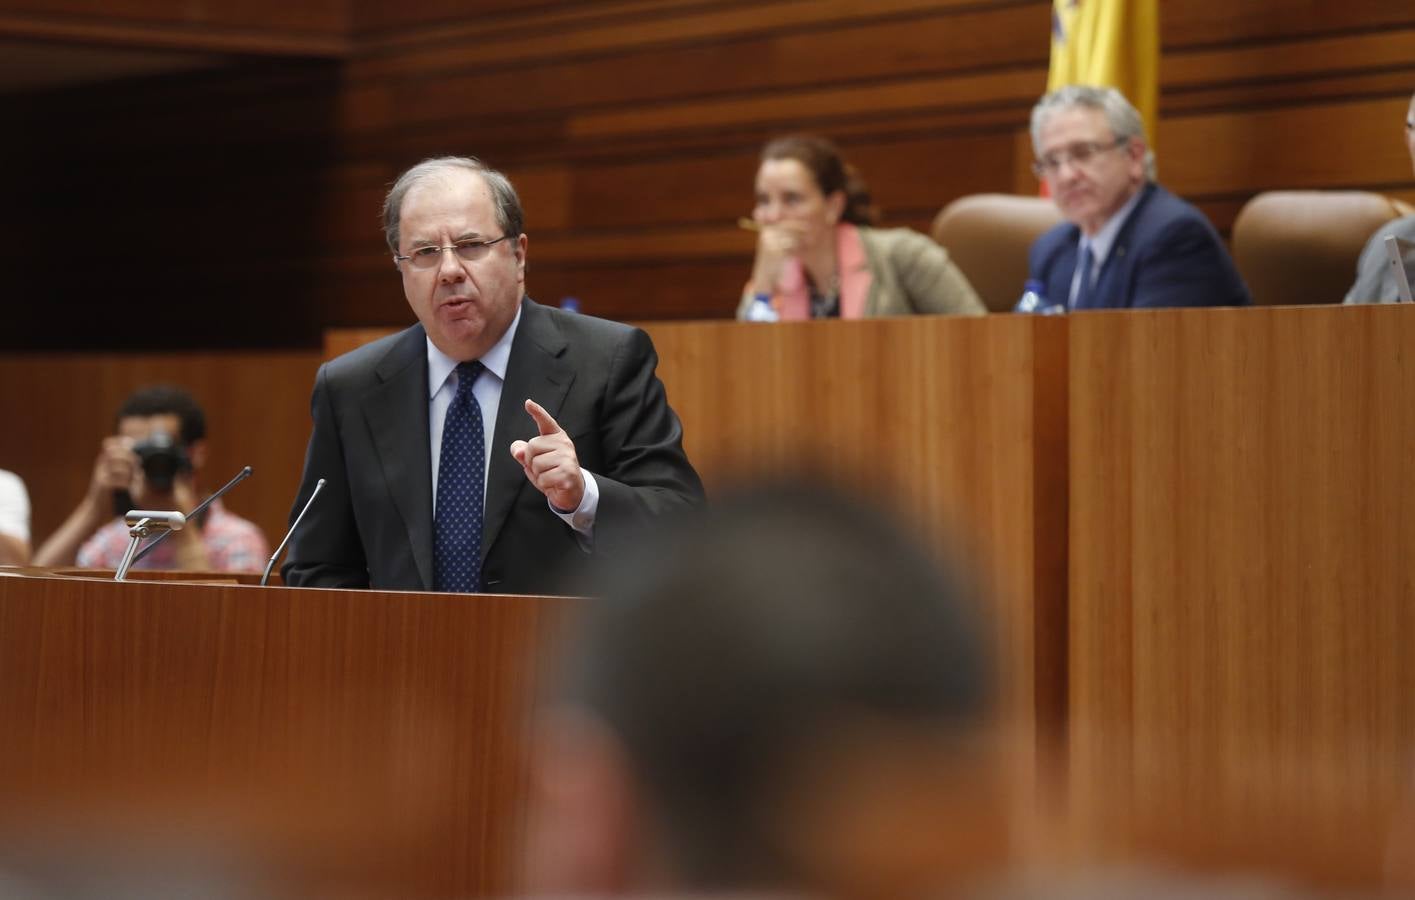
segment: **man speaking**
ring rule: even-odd
[[[682,430],[655,373],[657,358],[649,336],[636,328],[540,306],[523,294],[528,243],[519,198],[507,177],[472,158],[448,157],[423,161],[399,176],[384,201],[385,236],[418,324],[323,364],[317,376],[311,403],[313,424],[299,496],[291,513],[300,510],[321,477],[328,482],[295,532],[282,574],[287,585],[501,593],[548,593],[556,588],[562,562],[576,555],[608,552],[645,517],[702,501],[702,485],[681,447]]]

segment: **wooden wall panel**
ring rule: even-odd
[[[916,73],[964,71],[977,67],[1036,63],[1036,42],[1020,44],[1011,36],[1028,28],[1036,18],[1033,6],[1011,6],[927,19],[889,20],[860,24],[850,28],[769,34],[673,48],[631,47],[616,55],[577,59],[552,56],[531,68],[535,53],[524,59],[487,60],[477,46],[464,45],[444,51],[444,66],[430,70],[426,56],[376,56],[349,67],[354,80],[398,78],[400,121],[410,126],[456,118],[459,110],[473,105],[481,116],[520,115],[630,106],[695,97],[738,97],[753,91],[784,92]],[[437,82],[437,90],[427,90],[430,81]],[[409,69],[393,69],[395,61]]]
[[[165,0],[0,0],[0,36],[182,50],[213,50],[249,53],[339,58],[347,54],[350,13],[346,0],[313,0],[290,4],[277,0],[245,0],[239,3],[195,3]]]
[[[1236,0],[1230,3],[1216,4],[1200,0],[1168,0],[1163,4],[1162,21],[1166,46],[1186,47],[1203,44],[1241,44],[1253,41],[1347,31],[1375,31],[1397,25],[1415,25],[1415,9],[1406,4],[1394,4],[1379,0],[1353,0],[1337,4],[1318,0]]]
[[[0,466],[20,473],[30,492],[36,546],[52,533],[85,494],[102,437],[113,432],[114,415],[125,398],[137,387],[157,383],[176,383],[188,388],[208,415],[209,463],[199,482],[207,491],[216,490],[248,463],[254,470],[253,476],[230,491],[228,507],[262,527],[273,547],[283,534],[300,475],[309,428],[308,401],[319,357],[317,351],[209,354],[86,355],[33,355],[0,357],[0,382],[12,388],[0,394],[0,418],[12,424],[0,437]]]
[[[55,308],[93,310],[94,294],[19,266],[18,292],[54,301],[26,306],[0,343],[8,347],[315,346],[322,326],[402,322],[401,297],[387,278],[376,218],[381,195],[398,171],[426,155],[471,152],[508,171],[522,186],[532,233],[532,291],[541,298],[580,295],[596,311],[632,319],[726,317],[749,268],[752,244],[732,234],[732,222],[749,208],[755,156],[766,137],[802,128],[834,136],[872,184],[890,225],[926,226],[933,212],[964,193],[1034,190],[1025,117],[1045,81],[1050,6],[1045,0],[721,0],[612,0],[588,5],[555,0],[517,5],[437,2],[406,9],[352,0],[345,9],[345,64],[244,63],[228,71],[24,99],[17,120],[25,141],[0,149],[1,161],[27,172],[45,165],[82,168],[84,186],[58,192],[49,181],[24,194],[19,221],[55,230],[66,216],[101,220],[119,210],[129,226],[109,238],[105,273],[126,305],[142,300],[163,325],[159,336],[134,324],[88,329],[89,315],[62,322]],[[1398,194],[1415,191],[1399,129],[1405,100],[1415,83],[1415,13],[1408,4],[1174,0],[1163,4],[1159,157],[1164,182],[1201,206],[1224,231],[1248,197],[1270,188],[1360,188]],[[182,234],[220,235],[221,259],[145,266],[154,235],[178,223]],[[117,21],[174,10],[155,0],[133,0]],[[261,2],[205,16],[255,21],[269,5]],[[209,322],[233,306],[249,313],[215,329]],[[210,299],[205,310],[190,306],[193,283]],[[703,272],[693,284],[665,284],[677,273]],[[318,6],[299,15],[338,24]],[[21,226],[10,225],[12,247],[27,243]]]

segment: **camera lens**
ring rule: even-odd
[[[176,476],[190,469],[190,464],[183,447],[165,432],[155,431],[133,446],[134,451],[140,458],[146,480],[153,489],[166,492],[171,489]]]

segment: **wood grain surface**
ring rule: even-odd
[[[517,881],[527,790],[527,728],[544,649],[567,601],[528,597],[464,596],[198,585],[158,581],[124,583],[80,578],[0,575],[0,775],[0,832],[84,839],[83,848],[126,847],[140,834],[145,845],[180,859],[199,848],[219,847],[242,879],[261,874],[286,882],[300,896],[481,897],[506,893]]]
[[[1029,741],[1045,743],[1059,736],[1065,701],[1065,615],[1066,489],[1065,322],[1057,319],[916,317],[855,322],[804,322],[765,327],[727,323],[658,324],[647,326],[661,358],[659,373],[685,430],[685,448],[712,494],[767,477],[803,478],[858,491],[891,509],[945,555],[960,558],[997,599],[996,621],[1005,710]]]
[[[925,230],[939,209],[965,193],[1035,192],[1026,116],[1045,85],[1051,5],[1043,0],[761,0],[620,0],[591,4],[547,0],[517,4],[432,2],[409,9],[365,0],[280,8],[270,2],[185,10],[147,0],[68,0],[62,5],[0,0],[0,36],[230,54],[202,72],[15,97],[9,122],[24,139],[0,147],[0,163],[17,172],[64,170],[65,179],[19,179],[8,244],[28,248],[37,234],[62,233],[74,219],[121,223],[86,258],[104,277],[104,291],[49,276],[43,266],[15,265],[12,293],[34,301],[16,305],[0,341],[5,348],[317,347],[327,326],[387,327],[408,314],[377,227],[381,196],[397,173],[426,155],[475,154],[509,173],[524,193],[530,239],[529,291],[549,303],[574,295],[585,312],[623,320],[728,319],[750,268],[754,242],[731,224],[750,210],[756,155],[765,139],[794,130],[834,136],[871,186],[887,225]],[[1155,134],[1162,182],[1200,207],[1225,234],[1244,201],[1263,189],[1359,188],[1415,199],[1401,128],[1414,74],[1415,10],[1402,3],[1168,0],[1161,18],[1160,120]],[[217,252],[153,252],[175,240],[194,235]],[[101,314],[115,305],[144,313],[114,320]]]
[[[1409,531],[1415,522],[1415,417],[1409,402],[1415,379],[1408,349],[1415,337],[1415,311],[1407,307],[1236,309],[1077,316],[1070,322],[1070,468],[1071,761],[1074,793],[1098,804],[1095,843],[1273,865],[1291,872],[1380,881],[1396,814],[1408,816],[1415,755],[1415,658],[1408,652],[1415,634]]]

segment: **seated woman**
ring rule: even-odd
[[[910,229],[874,229],[875,213],[865,186],[829,140],[812,136],[792,136],[776,139],[765,146],[756,179],[756,201],[751,224],[760,232],[753,271],[738,310],[738,319],[858,318],[914,314],[983,314],[986,310],[972,286],[935,241]]]

